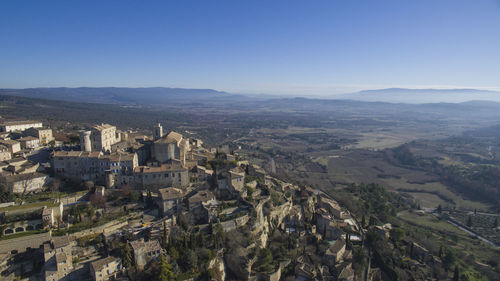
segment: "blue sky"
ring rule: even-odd
[[[345,93],[357,90],[390,87],[439,88],[464,87],[500,89],[500,0],[446,0],[384,1],[380,0],[280,1],[207,0],[199,1],[182,0],[176,1],[76,1],[40,1],[0,1],[0,88],[13,88],[63,86],[117,86],[140,87],[159,86],[197,88],[211,88],[241,93],[303,94],[307,95]]]

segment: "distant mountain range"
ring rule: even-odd
[[[247,101],[272,100],[279,100],[285,97],[267,95],[251,96],[230,93],[209,89],[195,89],[156,87],[146,88],[102,87],[95,88],[91,87],[69,88],[38,88],[16,89],[0,89],[0,95],[6,95],[66,101],[112,104],[151,106],[190,104],[196,103],[205,104],[235,103]],[[500,92],[494,91],[471,89],[420,89],[390,88],[389,89],[367,90],[354,93],[331,96],[329,99],[351,100],[367,102],[405,103],[410,104],[437,103],[458,103],[472,101],[493,101],[500,102]]]
[[[147,105],[153,105],[174,103],[177,104],[198,102],[212,102],[220,100],[226,100],[243,99],[247,97],[240,95],[234,95],[229,93],[208,89],[196,89],[174,88],[157,87],[143,88],[107,87],[102,87],[94,88],[90,87],[68,88],[63,87],[59,88],[38,88],[16,89],[0,89],[0,95],[6,95],[66,101],[95,103],[112,104]]]
[[[471,101],[493,101],[500,102],[500,92],[494,91],[471,89],[417,89],[395,88],[387,88],[389,89],[367,90],[354,93],[334,96],[335,99],[346,99],[370,102],[410,103],[411,104],[434,103],[457,103]]]

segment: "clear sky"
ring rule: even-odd
[[[284,1],[230,0],[127,1],[89,0],[40,1],[4,0],[0,2],[0,88],[103,86],[147,87],[152,86],[210,88],[241,93],[316,94],[341,93],[370,88],[401,87],[449,87],[500,88],[500,0],[374,0]]]

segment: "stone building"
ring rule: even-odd
[[[9,149],[10,153],[13,154],[19,152],[21,149],[21,145],[18,141],[12,140],[1,140],[0,138],[0,144],[4,145],[5,146]]]
[[[106,172],[110,173],[113,177],[123,175],[128,175],[132,176],[134,170],[138,165],[137,155],[134,153],[114,153],[107,155],[105,155],[98,151],[93,152],[75,151],[57,151],[52,154],[52,166],[56,176],[77,181],[93,181],[96,183],[106,183]]]
[[[163,216],[169,216],[173,215],[182,211],[182,205],[183,193],[181,189],[171,187],[169,188],[165,188],[159,189],[159,200],[160,210]]]
[[[89,268],[90,270],[90,274],[95,281],[106,281],[111,279],[116,278],[117,274],[122,271],[122,262],[120,258],[110,256],[105,258],[99,259],[91,263]]]
[[[36,121],[11,121],[0,124],[0,129],[2,132],[23,131],[30,128],[39,128],[43,127],[42,122]]]
[[[25,136],[30,136],[34,137],[38,139],[41,145],[46,145],[50,143],[50,142],[54,140],[52,129],[48,128],[32,128],[34,127],[27,129],[23,132],[24,137]]]
[[[160,244],[157,240],[151,240],[146,242],[143,240],[138,240],[134,241],[129,242],[132,248],[134,257],[134,262],[137,269],[140,270],[144,269],[144,266],[153,260],[159,258],[163,251]]]
[[[4,161],[9,160],[12,158],[12,155],[10,151],[9,147],[6,146],[2,144],[0,144],[0,161]]]
[[[109,124],[103,124],[97,125],[91,128],[91,133],[92,151],[101,151],[105,152],[107,151],[111,151],[111,146],[116,143],[120,142],[121,138],[121,134],[117,133],[116,127]]]
[[[38,169],[40,165],[39,163],[35,163],[26,159],[27,158],[20,157],[16,157],[2,162],[0,162],[0,171],[5,175],[9,174],[11,175],[22,174],[35,173]]]
[[[177,160],[184,164],[186,157],[187,151],[189,151],[189,139],[186,139],[180,134],[172,131],[167,135],[155,141],[152,146],[151,154],[151,158],[156,161],[160,163],[164,163],[170,160]]]
[[[38,138],[31,136],[28,136],[24,137],[17,140],[21,143],[21,147],[25,149],[34,149],[40,147],[40,141]]]
[[[163,164],[159,167],[145,166],[141,166],[135,167],[134,172],[134,185],[136,188],[143,189],[149,188],[150,189],[158,189],[165,186],[170,187],[185,187],[189,185],[189,181],[188,170],[179,164]]]
[[[9,187],[12,192],[16,194],[23,194],[36,193],[42,191],[45,186],[47,186],[50,181],[48,175],[34,172],[36,173],[21,174],[1,176],[0,178],[0,182],[4,184]]]
[[[344,240],[342,239],[337,239],[326,251],[323,257],[323,263],[332,268],[336,265],[335,264],[341,261],[343,256],[346,251],[346,244]]]
[[[54,237],[48,242],[43,245],[44,254],[44,258],[45,280],[48,281],[66,280],[70,280],[69,276],[73,269],[72,258],[72,246],[69,240],[69,236],[63,236],[59,237]]]
[[[244,181],[245,179],[245,173],[239,168],[235,168],[229,171],[221,173],[217,177],[217,189],[218,195],[225,198],[238,197],[246,197],[247,190],[246,190]]]
[[[153,140],[155,141],[163,137],[163,128],[159,122],[154,128],[153,131]]]

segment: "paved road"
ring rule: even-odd
[[[464,227],[458,223],[450,219],[446,219],[446,221],[453,225],[462,230],[468,234],[474,236],[483,241],[497,248],[500,248],[493,242],[482,236],[477,233],[471,231]],[[433,213],[431,214],[439,219],[440,219],[439,215],[435,213]]]
[[[485,242],[492,245],[493,246],[498,248],[498,247],[495,243],[480,235],[465,228],[453,221],[448,219],[447,221],[453,225],[471,235],[472,235]]]

